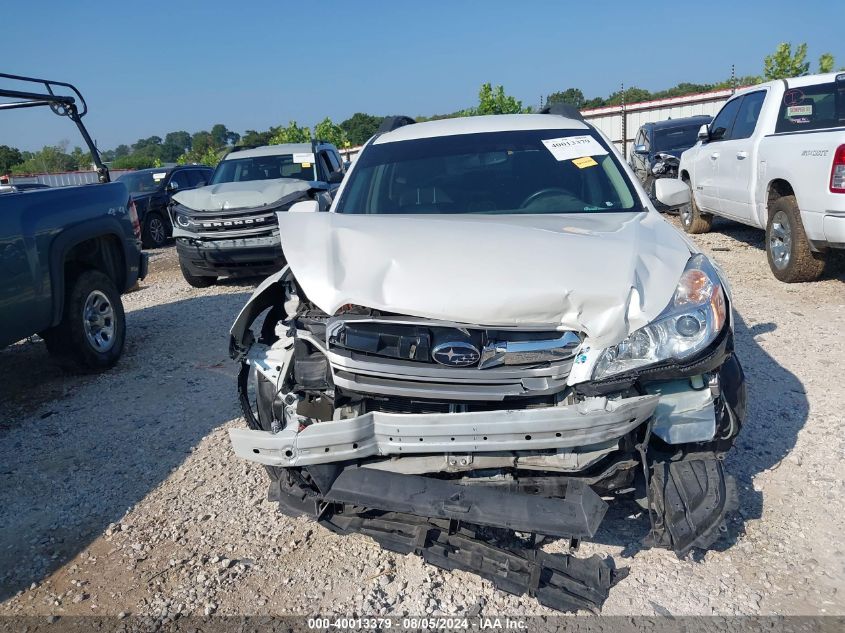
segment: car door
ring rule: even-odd
[[[635,139],[634,147],[630,156],[630,163],[632,168],[640,182],[645,182],[647,174],[647,154],[641,153],[636,150],[639,148],[647,148],[645,128],[640,128]]]
[[[342,173],[340,161],[333,151],[326,149],[320,151],[319,154],[321,160],[325,171],[325,178],[328,185],[328,191],[332,198],[339,187],[339,182],[332,183],[328,181],[331,175],[331,174]]]
[[[752,179],[754,175],[753,151],[754,135],[758,119],[767,93],[765,89],[743,95],[729,139],[722,141],[718,180],[719,195],[722,213],[726,216],[747,223],[754,221],[752,202]]]
[[[721,214],[721,206],[719,198],[719,173],[721,166],[724,142],[730,138],[730,134],[740,106],[741,96],[728,101],[716,116],[710,126],[710,137],[699,147],[694,159],[694,184],[697,205],[703,210],[712,213]]]

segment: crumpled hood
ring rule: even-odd
[[[279,179],[223,183],[180,192],[173,196],[173,200],[182,205],[194,210],[216,211],[243,208],[251,208],[272,204],[293,193],[309,191],[310,183],[297,179],[284,178]]]
[[[329,315],[345,304],[355,304],[405,315],[487,326],[550,326],[584,332],[593,346],[612,345],[652,320],[668,305],[691,251],[689,243],[657,214],[653,212],[555,215],[347,215],[331,213],[278,214],[284,253],[296,278],[308,298]]]

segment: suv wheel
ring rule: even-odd
[[[200,276],[191,274],[180,259],[180,268],[185,281],[191,286],[195,288],[206,288],[211,286],[216,282],[217,278],[216,276]]]
[[[781,281],[789,283],[814,281],[820,277],[824,270],[826,259],[825,254],[812,251],[804,230],[795,196],[782,196],[774,202],[766,228],[766,249],[768,262],[775,277]]]
[[[679,209],[679,215],[683,229],[686,233],[693,234],[708,233],[712,228],[713,216],[709,214],[705,214],[701,212],[696,203],[690,187],[690,203],[684,206]],[[690,182],[686,178],[682,181],[689,186]]]
[[[167,228],[164,220],[160,213],[156,212],[149,212],[145,219],[142,232],[142,244],[144,248],[157,248],[163,246],[167,239]]]
[[[111,279],[100,271],[89,270],[81,273],[74,279],[70,280],[66,294],[62,322],[42,334],[48,350],[62,364],[81,371],[98,372],[112,367],[121,356],[125,341],[125,315],[120,296]]]

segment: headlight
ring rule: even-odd
[[[596,364],[593,375],[594,380],[672,359],[681,360],[691,357],[705,348],[716,338],[727,320],[727,310],[724,291],[720,279],[713,266],[704,255],[698,254],[690,258],[669,304],[654,321],[634,332],[620,343],[603,351]]]

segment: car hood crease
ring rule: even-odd
[[[294,214],[278,213],[284,253],[296,278],[308,298],[329,315],[344,305],[353,304],[406,315],[493,327],[551,327],[583,332],[594,346],[612,345],[655,318],[667,306],[690,254],[689,244],[655,212],[550,215],[347,215],[331,213]]]
[[[294,194],[307,192],[311,187],[309,183],[299,179],[284,178],[269,180],[234,182],[217,184],[177,193],[172,197],[176,202],[192,210],[207,211],[215,211],[273,205]]]

